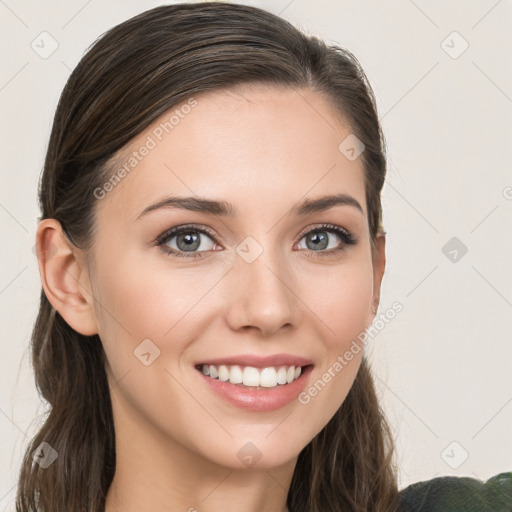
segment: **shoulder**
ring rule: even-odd
[[[400,491],[400,512],[512,512],[512,472],[506,472],[493,476],[484,482],[478,479],[467,477],[444,476],[412,484]]]

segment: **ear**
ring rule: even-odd
[[[55,219],[45,219],[39,222],[36,234],[36,247],[39,270],[43,289],[46,296],[52,305],[72,328],[81,334],[89,336],[98,333],[97,325],[94,311],[94,299],[92,295],[88,270],[84,263],[83,254],[77,247],[73,246],[63,231],[60,223]]]
[[[378,309],[380,298],[381,288],[381,284],[384,273],[386,261],[385,250],[386,233],[377,233],[372,256],[373,266],[373,278],[374,290],[372,300],[372,318],[376,316],[373,311]]]

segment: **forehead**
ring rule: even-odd
[[[347,193],[356,197],[366,214],[363,165],[361,157],[351,161],[340,151],[339,146],[351,133],[350,125],[325,97],[313,90],[254,86],[245,86],[234,89],[202,93],[174,107],[162,115],[118,153],[112,169],[122,176],[100,202],[99,209],[121,212],[128,219],[135,219],[149,202],[154,202],[167,194],[221,198],[235,204],[241,214],[252,209],[263,211],[272,204],[290,205],[303,197],[336,193]]]

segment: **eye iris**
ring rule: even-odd
[[[199,234],[187,232],[188,233],[182,233],[177,236],[177,245],[180,250],[189,251],[193,250],[198,248],[200,244],[200,238]],[[180,242],[182,241],[186,243],[185,248],[180,247]]]
[[[317,232],[311,234],[307,236],[307,240],[306,243],[308,244],[309,241],[313,241],[314,245],[313,248],[317,248],[324,249],[328,246],[328,238],[325,232]],[[309,245],[308,248],[310,248]]]

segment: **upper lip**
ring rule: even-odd
[[[291,354],[280,353],[282,354],[277,354],[265,356],[249,354],[245,354],[222,357],[213,359],[203,360],[197,363],[196,366],[207,365],[232,365],[249,366],[258,368],[286,366],[290,366],[301,367],[313,364],[311,360]]]

